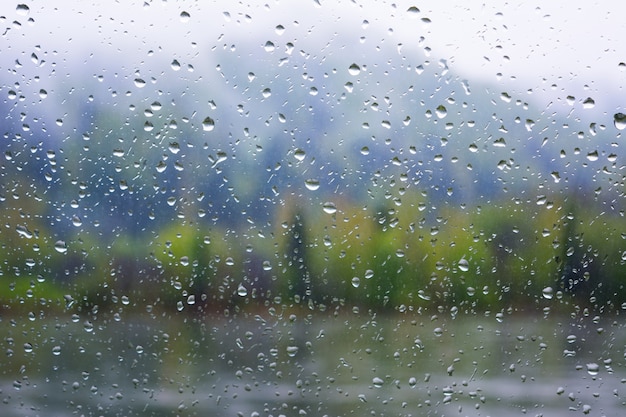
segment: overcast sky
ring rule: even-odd
[[[2,1],[0,16],[4,16],[5,37],[13,53],[5,55],[29,54],[38,45],[42,55],[53,50],[80,60],[107,47],[117,51],[116,60],[140,60],[145,49],[157,48],[188,56],[198,53],[197,47],[212,47],[240,36],[260,44],[271,38],[295,39],[302,44],[317,43],[319,48],[333,36],[354,36],[355,42],[384,43],[388,46],[401,44],[409,54],[429,48],[432,60],[445,59],[453,72],[473,80],[479,79],[509,85],[518,93],[532,90],[535,96],[548,96],[552,99],[574,94],[579,101],[591,95],[600,107],[615,107],[615,96],[625,96],[626,72],[626,2],[571,0],[543,2],[516,1],[507,3],[458,0],[433,2],[389,1],[330,1],[319,0],[251,2],[244,4],[227,1],[184,1],[120,2],[104,1],[82,2],[70,1],[28,2]],[[20,10],[19,3],[28,5],[30,11]],[[278,34],[276,25],[283,25],[285,32]]]

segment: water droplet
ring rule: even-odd
[[[594,376],[598,375],[600,368],[600,366],[596,363],[589,363],[587,364],[586,365],[587,371],[589,375]]]
[[[182,11],[180,14],[180,21],[183,23],[187,23],[190,19],[190,14],[186,11]]]
[[[275,50],[275,46],[273,42],[269,41],[267,41],[264,46],[265,51],[268,52],[272,52]]]
[[[614,125],[618,130],[622,130],[626,129],[626,114],[619,112],[621,113],[618,113],[614,114]]]
[[[24,4],[18,4],[16,8],[16,13],[21,16],[25,16],[28,15],[30,10],[28,5]]]
[[[384,383],[383,379],[382,379],[378,377],[374,377],[372,380],[373,385],[377,388],[381,388],[382,387]]]
[[[360,285],[360,278],[358,277],[353,277],[351,281],[351,283],[354,288],[358,288]]]
[[[92,322],[88,320],[86,320],[83,324],[83,328],[86,332],[90,333],[93,332],[94,326]]]
[[[445,118],[447,115],[447,110],[445,106],[441,105],[439,105],[435,110],[436,115],[440,118]]]
[[[324,212],[328,214],[334,214],[338,211],[337,210],[335,203],[331,202],[325,202],[322,207]]]
[[[288,356],[293,357],[296,355],[299,349],[297,346],[288,346],[286,349]]]
[[[417,18],[417,17],[420,12],[419,8],[415,6],[412,6],[407,9],[407,12],[411,18]]]
[[[53,355],[58,356],[61,354],[61,347],[57,345],[53,347],[52,350]]]
[[[360,151],[362,155],[369,155],[370,151],[369,147],[365,146],[363,146]]]
[[[238,295],[242,297],[244,297],[248,295],[248,291],[246,287],[241,284],[238,286],[237,293]]]
[[[355,76],[359,74],[361,70],[361,68],[355,63],[354,63],[349,66],[348,71],[350,75]]]
[[[590,161],[596,161],[600,158],[599,157],[597,150],[595,150],[593,151],[588,153],[587,155],[587,159]]]
[[[211,131],[214,129],[215,125],[215,124],[214,120],[210,117],[206,117],[203,121],[202,124],[203,130],[206,131]]]
[[[319,181],[316,179],[308,179],[306,180],[305,181],[305,185],[308,190],[315,191],[319,189],[320,185]]]
[[[33,347],[31,343],[24,343],[23,348],[24,346],[24,351],[27,353],[31,353],[33,351]]]
[[[174,59],[171,63],[171,68],[175,71],[176,71],[180,70],[181,66],[180,62],[178,60]]]
[[[142,345],[137,345],[135,349],[138,354],[142,354],[144,351],[144,349]]]
[[[441,337],[443,334],[443,329],[439,327],[436,327],[433,331],[433,332],[436,337]]]
[[[193,295],[189,295],[187,299],[187,304],[190,305],[194,305],[195,303],[195,295],[191,294]]]
[[[592,109],[595,105],[595,101],[590,97],[589,97],[585,99],[582,104],[584,109]]]
[[[365,276],[364,274],[365,279],[369,279],[373,278],[374,274],[374,271],[369,269],[365,271]]]
[[[542,290],[542,294],[545,299],[552,299],[553,297],[553,288],[551,287],[546,287]]]
[[[61,240],[58,240],[55,244],[55,246],[54,247],[56,251],[60,253],[64,253],[67,252],[67,247],[65,241]]]
[[[137,79],[134,79],[134,84],[139,88],[143,88],[146,84],[146,83],[143,79],[139,78],[135,78]]]
[[[300,161],[304,160],[306,155],[305,151],[299,148],[294,151],[294,157],[299,161]]]
[[[469,262],[464,258],[462,258],[462,259],[458,261],[458,266],[461,271],[466,272],[469,270]]]
[[[262,90],[262,95],[265,99],[266,98],[270,97],[272,93],[270,88],[266,88]]]

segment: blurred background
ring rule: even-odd
[[[626,232],[624,217],[625,60],[623,6],[568,2],[495,5],[459,3],[312,1],[248,4],[221,2],[7,2],[0,6],[2,120],[0,314],[7,354],[2,388],[6,415],[53,415],[73,409],[78,415],[193,415],[223,409],[243,415],[352,413],[358,409],[419,415],[417,408],[469,410],[481,416],[488,397],[467,385],[480,380],[489,387],[498,414],[518,413],[540,404],[557,412],[603,410],[609,415],[623,407],[616,387],[611,402],[591,391],[601,369],[613,382],[615,353],[623,363],[623,329],[619,315],[626,306]],[[419,400],[367,399],[366,390],[393,388],[415,390],[421,386]],[[519,394],[518,384],[534,379],[531,370],[546,377],[532,399]],[[460,360],[461,350],[499,357],[483,367],[481,355]],[[563,403],[569,373],[584,375]],[[432,369],[415,373],[410,369],[422,356]],[[263,401],[273,387],[281,393],[275,406]],[[494,368],[513,381],[482,377]],[[326,347],[326,333],[336,340]],[[337,380],[350,388],[334,388]],[[55,389],[41,388],[55,380]]]

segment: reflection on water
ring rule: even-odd
[[[385,316],[361,314],[325,315],[299,310],[277,315],[258,313],[226,317],[136,317],[119,321],[64,317],[41,319],[3,317],[0,324],[5,352],[0,363],[2,373],[0,414],[7,417],[72,415],[103,416],[239,415],[243,416],[446,415],[478,416],[499,415],[623,415],[626,375],[624,363],[626,336],[620,317],[604,318],[582,315],[567,318],[506,316],[500,322],[493,316],[458,317],[408,314]]]

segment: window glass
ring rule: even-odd
[[[0,171],[0,416],[265,416],[620,415],[624,413],[626,276],[625,166],[624,155],[626,61],[624,5],[582,2],[482,4],[468,2],[274,1],[263,3],[146,0],[125,2],[3,2],[0,6],[0,105],[2,109]]]

